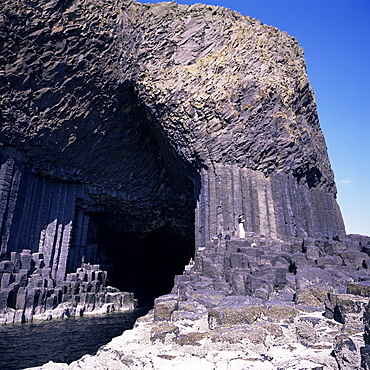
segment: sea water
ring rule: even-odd
[[[106,344],[113,338],[122,334],[124,331],[132,328],[137,318],[144,315],[148,312],[148,308],[140,308],[133,311],[125,312],[120,312],[102,315],[87,316],[29,323],[0,326],[0,370],[17,370],[29,367],[39,366],[50,361],[68,363],[70,363],[80,358],[85,354],[89,354],[93,355],[102,345]]]

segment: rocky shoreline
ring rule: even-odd
[[[134,328],[125,332],[100,349],[95,356],[87,355],[70,365],[50,363],[33,369],[185,369],[193,368],[212,369],[337,369],[370,369],[370,304],[370,270],[366,268],[369,258],[370,238],[352,235],[342,241],[325,239],[285,240],[271,239],[258,235],[242,240],[233,237],[229,240],[216,239],[196,254],[195,265],[186,266],[184,274],[176,277],[172,293],[157,298],[153,309],[145,316],[137,320]],[[255,278],[253,292],[239,290],[249,288],[251,277]],[[271,271],[281,271],[271,280]],[[214,265],[212,269],[207,269],[211,258]],[[270,272],[262,274],[267,267]],[[272,288],[270,292],[267,287],[268,283]],[[334,284],[328,277],[335,280]]]
[[[76,316],[82,316],[86,314],[99,314],[117,311],[124,311],[136,309],[137,301],[132,293],[122,292],[115,288],[106,285],[107,277],[107,272],[100,269],[100,265],[91,265],[87,263],[82,263],[75,273],[68,273],[65,280],[57,281],[51,277],[51,268],[45,266],[42,253],[33,253],[29,250],[24,250],[20,253],[16,252],[11,252],[11,260],[4,260],[0,262],[0,325],[46,320]]]
[[[122,293],[106,286],[106,270],[112,286],[134,293],[143,305],[156,297],[153,310],[128,331],[99,350],[96,356],[86,356],[72,364],[49,364],[40,368],[86,369],[369,369],[370,237],[347,234],[336,198],[337,191],[302,50],[295,38],[258,20],[215,5],[139,4],[131,0],[31,0],[0,2],[0,323],[23,322],[134,306],[132,293]],[[247,239],[237,238],[239,214],[243,214]],[[184,267],[192,256],[196,264]]]

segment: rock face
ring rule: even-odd
[[[207,244],[204,249],[197,251],[194,265],[187,265],[183,274],[176,277],[172,293],[156,298],[153,311],[138,320],[133,330],[127,331],[100,349],[95,356],[87,355],[69,365],[50,363],[40,368],[44,370],[58,368],[71,370],[108,368],[123,369],[177,369],[200,368],[217,370],[226,369],[297,369],[358,369],[369,369],[369,293],[366,289],[370,278],[369,271],[360,267],[355,269],[348,265],[342,256],[360,253],[361,243],[370,244],[370,238],[349,237],[342,241],[330,241],[323,239],[303,239],[293,238],[284,241],[255,235],[244,240],[235,238],[216,240]],[[316,259],[314,251],[322,257]],[[362,258],[367,259],[368,255],[363,253]]]
[[[365,340],[365,346],[361,348],[361,366],[366,370],[370,369],[370,301],[368,305],[366,308],[364,316],[365,330],[364,338]]]
[[[30,254],[31,250],[24,250],[20,253],[11,251],[11,261],[4,260],[0,262],[0,274],[1,278],[0,293],[0,324],[7,324],[37,320],[49,320],[55,318],[61,318],[73,316],[81,316],[85,313],[106,313],[115,311],[132,310],[136,307],[137,302],[134,298],[132,293],[125,293],[111,287],[106,287],[107,273],[101,270],[98,265],[83,264],[76,272],[67,274],[63,280],[55,281],[51,276],[52,269],[45,266],[43,255],[39,253]]]
[[[2,1],[0,26],[1,48],[0,71],[1,127],[1,256],[28,249],[33,253],[43,253],[46,266],[51,268],[51,277],[59,281],[80,266],[82,257],[91,264],[100,264],[109,274],[110,283],[124,290],[134,291],[144,304],[171,289],[171,276],[181,273],[183,266],[194,253],[194,245],[202,245],[220,232],[235,234],[237,214],[244,213],[247,231],[274,236],[321,236],[334,237],[346,234],[335,198],[336,190],[323,136],[319,126],[314,98],[306,74],[303,53],[295,39],[258,21],[223,8],[199,5],[181,6],[174,3],[143,5],[130,1],[44,1],[36,3],[30,2]],[[158,277],[153,285],[152,274]]]
[[[144,342],[156,346],[161,365],[173,357],[160,346],[192,347],[202,364],[205,353],[194,350],[201,344],[214,358],[211,367],[218,359],[210,344],[219,350],[223,343],[230,343],[230,359],[224,351],[222,363],[241,367],[248,361],[265,362],[260,366],[288,366],[283,355],[274,352],[273,345],[280,338],[287,353],[293,345],[299,355],[307,347],[306,368],[358,366],[368,358],[367,346],[361,338],[364,328],[362,320],[369,295],[370,242],[366,237],[346,236],[336,197],[336,189],[323,135],[319,125],[314,97],[306,73],[302,50],[294,38],[259,21],[224,8],[203,5],[183,6],[173,2],[152,5],[123,0],[51,0],[3,1],[0,6],[0,76],[1,138],[0,161],[1,306],[7,321],[17,321],[14,317],[26,317],[63,309],[65,301],[77,303],[70,308],[77,310],[95,288],[94,300],[109,304],[111,292],[103,289],[106,270],[110,286],[135,293],[141,304],[152,304],[155,297],[171,292],[155,301],[154,312],[145,319]],[[32,315],[24,302],[32,298],[34,283],[41,284],[48,299],[35,304]],[[238,240],[237,215],[244,214],[247,240]],[[238,351],[247,343],[253,355],[243,358]],[[196,262],[180,274],[191,256]],[[116,362],[114,346],[105,352]],[[122,357],[129,367],[138,359]]]

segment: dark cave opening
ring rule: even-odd
[[[83,225],[74,230],[72,246],[68,260],[68,272],[74,272],[82,260],[88,263],[99,264],[103,270],[108,270],[108,284],[124,291],[133,292],[138,300],[140,306],[152,306],[155,298],[161,295],[170,293],[174,282],[174,276],[183,272],[185,266],[194,254],[195,242],[195,209],[200,187],[200,177],[198,171],[200,159],[191,164],[173,145],[173,139],[167,138],[167,133],[145,105],[140,102],[134,86],[128,81],[120,85],[120,94],[116,97],[120,105],[104,127],[104,140],[97,140],[95,133],[85,138],[84,146],[88,142],[92,150],[88,158],[78,150],[70,153],[78,168],[81,164],[91,183],[97,184],[99,189],[78,200],[74,225]]]
[[[138,300],[140,306],[152,306],[155,298],[161,295],[170,293],[173,286],[174,275],[182,274],[184,267],[194,253],[194,233],[183,234],[179,232],[168,224],[145,234],[121,231],[105,222],[107,218],[104,214],[89,216],[93,221],[97,245],[96,256],[88,256],[91,262],[100,264],[101,268],[108,271],[108,285],[113,286],[123,291],[133,292]]]
[[[100,226],[96,261],[100,264],[101,268],[108,271],[108,284],[124,291],[133,292],[138,300],[140,306],[152,306],[155,298],[161,295],[170,293],[173,286],[173,279],[176,274],[182,274],[185,265],[194,253],[194,245],[193,234],[185,236],[167,225],[152,231],[144,235],[119,231],[101,221]],[[105,219],[101,215],[100,220]]]

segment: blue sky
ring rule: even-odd
[[[263,23],[274,26],[297,38],[305,53],[308,76],[315,93],[321,127],[324,133],[338,190],[338,201],[345,221],[347,233],[370,235],[370,0],[222,0],[186,1],[178,0],[179,4],[194,4],[198,2],[213,5],[221,5],[258,19]],[[138,1],[142,3],[156,3],[159,1]]]

